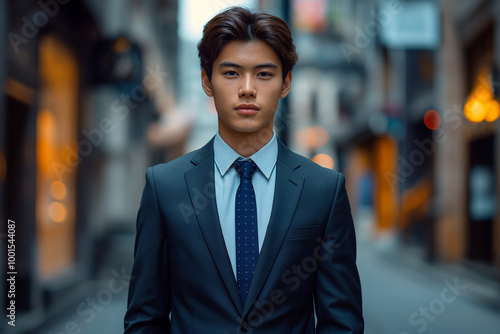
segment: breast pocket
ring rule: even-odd
[[[320,233],[321,225],[308,225],[310,226],[292,227],[290,228],[286,236],[286,239],[290,240],[291,239],[304,239],[317,237]]]

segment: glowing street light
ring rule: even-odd
[[[486,68],[483,68],[479,75],[476,83],[472,92],[469,96],[464,108],[464,113],[467,119],[472,122],[479,123],[485,120],[488,122],[494,122],[500,115],[500,107],[498,102],[494,98],[493,90]]]

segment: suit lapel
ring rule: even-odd
[[[211,141],[198,151],[191,161],[195,167],[185,172],[185,179],[188,189],[190,198],[194,209],[202,232],[216,266],[233,301],[240,314],[242,312],[243,306],[226,247],[219,221],[215,196],[214,171],[213,138]],[[211,189],[212,193],[206,194],[206,189]],[[200,199],[201,196],[205,197]]]
[[[289,227],[301,194],[303,183],[303,177],[299,174],[294,172],[300,165],[294,161],[291,151],[279,141],[278,158],[276,168],[276,181],[273,205],[270,219],[263,245],[259,257],[249,291],[247,299],[243,312],[243,318],[251,307],[263,286],[268,275],[271,270]]]

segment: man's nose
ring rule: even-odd
[[[250,74],[246,74],[243,78],[241,86],[239,92],[240,97],[243,96],[248,96],[255,97],[256,95],[256,89],[254,80]]]

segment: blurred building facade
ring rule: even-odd
[[[141,1],[48,0],[44,1],[2,1],[0,5],[0,31],[4,37],[0,53],[0,165],[1,265],[5,269],[7,220],[16,221],[16,327],[8,327],[9,332],[22,333],[33,331],[41,324],[90,294],[88,283],[103,271],[130,272],[130,259],[119,257],[121,244],[115,241],[125,235],[133,235],[126,247],[132,246],[136,215],[144,180],[145,167],[164,160],[164,147],[155,149],[147,126],[161,124],[163,118],[174,109],[177,51],[177,0]],[[182,141],[177,135],[166,148],[178,152]],[[7,291],[5,271],[1,271],[0,290]],[[6,293],[2,293],[0,299],[3,308],[8,303]],[[0,325],[1,333],[8,328],[4,320]],[[163,130],[153,129],[161,134]]]
[[[437,74],[440,94],[438,102],[441,109],[442,124],[445,135],[438,141],[434,172],[437,201],[440,209],[437,213],[435,230],[436,240],[436,253],[439,258],[450,260],[466,259],[500,267],[500,212],[499,208],[500,178],[500,127],[498,102],[500,97],[500,78],[498,73],[500,66],[500,1],[442,1],[443,33],[443,41],[438,60],[439,70]]]
[[[441,0],[395,1],[307,1],[291,1],[292,22],[301,59],[294,70],[294,86],[291,93],[290,146],[313,159],[346,173],[351,203],[358,218],[369,216],[374,220],[371,229],[375,236],[394,236],[421,251],[423,257],[429,260],[460,262],[493,278],[499,279],[500,261],[500,214],[499,210],[500,174],[499,113],[500,1]]]

